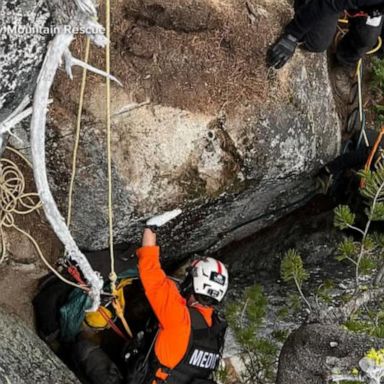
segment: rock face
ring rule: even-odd
[[[321,384],[327,381],[331,372],[351,372],[354,367],[358,367],[360,359],[372,348],[378,349],[382,348],[382,340],[370,337],[363,334],[347,332],[334,325],[311,324],[302,326],[290,335],[281,352],[279,360],[279,367],[276,384],[294,383],[303,384]]]
[[[112,86],[112,120],[114,231],[116,241],[138,241],[144,219],[168,209],[183,207],[183,215],[160,231],[160,239],[164,255],[171,257],[202,251],[212,252],[234,240],[250,235],[309,199],[313,187],[312,175],[325,163],[337,154],[340,139],[338,122],[328,78],[325,56],[298,53],[289,65],[278,73],[269,73],[265,65],[266,48],[274,39],[289,16],[290,4],[281,1],[205,0],[146,0],[116,3],[112,15],[112,71],[123,83],[123,87]],[[86,93],[72,224],[73,233],[80,246],[89,249],[105,248],[108,243],[104,81],[92,75],[89,79]],[[65,213],[75,123],[81,73],[77,71],[73,83],[59,73],[53,92],[55,102],[50,112],[48,146],[48,157],[51,179],[56,198]],[[90,62],[100,68],[104,63],[103,52],[93,49]],[[75,56],[82,56],[80,40],[71,48]],[[126,112],[132,104],[146,101],[150,104]]]
[[[339,128],[328,78],[326,60],[322,55],[304,55],[298,52],[291,64],[277,74],[268,74],[264,62],[266,48],[281,28],[281,21],[286,19],[289,7],[287,3],[278,10],[266,3],[223,0],[192,2],[187,0],[171,1],[148,1],[117,5],[112,16],[114,21],[112,59],[113,73],[123,81],[124,88],[113,87],[112,106],[112,135],[114,186],[114,224],[116,241],[138,241],[143,219],[168,209],[183,207],[184,214],[160,233],[165,255],[171,256],[206,250],[213,251],[232,241],[251,234],[305,201],[313,188],[311,175],[338,152]],[[74,207],[73,231],[80,246],[93,249],[107,247],[105,108],[103,81],[92,76],[87,89]],[[72,83],[59,75],[55,89],[56,103],[51,112],[50,127],[49,163],[57,197],[65,209],[79,80],[80,72]],[[102,65],[102,52],[92,51],[91,63]],[[150,100],[148,105],[124,113],[126,106]]]
[[[25,384],[37,383],[46,384],[75,384],[80,382],[75,377],[68,369],[39,338],[14,315],[9,314],[6,310],[0,307],[0,338],[1,342],[0,359],[0,383]]]
[[[50,23],[50,16],[44,3],[37,0],[3,0],[0,4],[0,29],[1,33],[0,46],[0,122],[12,112],[19,104],[24,97],[32,93],[39,70],[43,60],[46,49],[46,45],[50,38],[50,34],[44,34],[44,28],[49,29]]]

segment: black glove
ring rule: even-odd
[[[284,34],[274,45],[269,48],[267,55],[267,65],[274,68],[278,69],[284,66],[287,62],[293,55],[298,44],[298,40],[293,36],[289,34]]]

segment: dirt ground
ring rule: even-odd
[[[261,103],[268,100],[270,83],[265,62],[266,48],[274,39],[289,16],[289,6],[284,1],[276,12],[270,9],[270,1],[242,0],[179,1],[165,0],[154,2],[149,0],[141,1],[134,0],[129,2],[121,1],[114,2],[112,10],[111,53],[111,62],[112,72],[123,84],[125,90],[135,102],[142,102],[149,99],[154,103],[202,113],[216,114],[223,109],[227,112],[234,108],[245,103]],[[74,81],[69,81],[64,73],[60,73],[55,84],[54,91],[55,96],[61,103],[67,103],[70,110],[74,113],[76,105],[73,100],[77,101],[81,70],[76,70]],[[90,63],[99,68],[105,68],[104,51],[93,46],[91,50]],[[70,49],[76,57],[83,58],[85,42],[83,38],[78,37]],[[90,74],[88,84],[105,81],[99,77]],[[101,22],[103,22],[104,9],[102,4],[99,11]],[[92,89],[88,86],[86,94],[91,95]]]

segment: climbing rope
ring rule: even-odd
[[[361,58],[357,64],[356,70],[357,86],[353,87],[357,90],[350,96],[350,106],[357,102],[357,108],[354,108],[348,117],[346,129],[346,133],[351,133],[354,131],[360,131],[360,136],[357,143],[357,147],[358,149],[364,138],[365,145],[369,147],[369,144],[366,133],[366,118],[364,110],[364,105],[362,91],[363,69],[363,59]],[[345,12],[344,17],[338,20],[342,24],[349,24],[348,18],[364,17],[368,14],[360,12],[352,15]],[[366,53],[367,56],[375,53],[382,47],[382,38],[379,36],[377,45],[371,50]],[[338,31],[335,38],[336,44],[338,43],[342,35],[346,35],[346,31],[338,25]]]
[[[107,39],[106,50],[106,72],[108,75],[106,78],[106,115],[107,137],[107,149],[108,171],[108,208],[109,230],[110,259],[111,263],[111,271],[109,277],[111,284],[111,289],[112,293],[116,298],[117,294],[116,285],[117,275],[115,269],[114,244],[113,241],[113,220],[112,179],[112,164],[111,141],[111,102],[110,71],[110,48],[111,28],[111,24],[110,20],[111,12],[110,0],[106,0],[106,35]],[[117,315],[122,323],[127,333],[132,339],[133,335],[129,326],[124,316],[123,310],[118,300],[114,299],[112,303]]]
[[[106,72],[108,75],[106,78],[106,118],[107,140],[107,155],[108,177],[108,211],[109,233],[109,242],[111,270],[109,277],[111,284],[111,291],[113,296],[112,305],[125,330],[130,337],[134,336],[124,316],[123,309],[117,297],[118,293],[116,287],[117,275],[115,269],[114,247],[113,240],[113,233],[112,178],[112,162],[111,139],[111,89],[109,76],[111,67],[110,60],[110,43],[111,31],[110,15],[111,11],[110,0],[106,0],[106,35],[107,39],[106,50]],[[70,225],[72,213],[73,197],[73,192],[76,175],[78,153],[80,137],[81,123],[87,76],[87,68],[83,69],[82,77],[76,126],[75,140],[72,159],[72,171],[68,199],[67,225]],[[84,62],[88,64],[90,51],[90,41],[88,37],[86,44],[86,48],[84,58]],[[121,332],[117,326],[109,318],[108,322],[113,330],[121,336]],[[107,315],[99,308],[98,312],[104,317]]]
[[[111,143],[111,91],[109,74],[110,76],[110,48],[111,28],[110,17],[111,13],[110,0],[106,0],[106,35],[107,39],[106,50],[106,72],[108,75],[106,78],[106,114],[107,136],[107,147],[108,169],[108,206],[109,228],[110,259],[111,261],[111,272],[109,277],[111,282],[112,291],[115,290],[115,286],[117,277],[115,270],[115,265],[113,241],[113,219],[112,196],[112,166]]]
[[[113,242],[113,221],[112,198],[112,182],[111,147],[111,115],[110,106],[111,102],[110,79],[109,77],[110,73],[110,1],[106,0],[106,36],[108,40],[106,47],[106,72],[108,75],[106,78],[106,113],[107,135],[108,181],[108,206],[109,228],[109,236],[111,264],[111,271],[110,278],[112,283],[115,284],[117,277],[115,269]],[[72,169],[71,178],[68,196],[68,203],[67,220],[68,226],[71,222],[73,199],[73,192],[77,169],[77,161],[80,137],[81,123],[87,77],[87,69],[83,68],[78,110],[76,126],[75,140],[72,159]],[[90,50],[90,39],[87,38],[84,58],[84,62],[88,65]]]
[[[376,153],[378,150],[381,141],[382,141],[384,134],[384,126],[382,126],[382,127],[379,134],[376,139],[374,144],[370,152],[366,164],[365,162],[364,170],[367,171],[371,169],[372,163]],[[360,183],[360,189],[364,189],[366,185],[366,181],[365,178],[361,178]]]
[[[107,313],[105,311],[103,307],[99,307],[98,309],[98,313],[100,313],[100,314],[108,324],[115,333],[126,341],[128,341],[128,339],[123,333],[109,317]]]
[[[79,288],[87,290],[86,287],[74,283],[62,276],[59,272],[55,270],[44,256],[42,251],[35,239],[28,233],[19,227],[16,223],[15,216],[20,215],[24,216],[39,210],[42,206],[37,193],[25,193],[26,185],[24,175],[16,163],[9,159],[1,158],[0,161],[0,225],[1,249],[0,264],[4,261],[6,254],[6,246],[4,233],[4,229],[14,229],[25,236],[30,240],[39,256],[48,269],[52,271],[58,278],[67,284]],[[32,165],[27,158],[18,151],[8,146],[6,149],[14,153],[26,163],[32,169]]]
[[[357,64],[356,70],[357,86],[353,87],[357,90],[350,96],[350,105],[357,103],[357,108],[354,108],[348,117],[346,129],[347,133],[352,133],[355,131],[361,131],[357,142],[356,148],[357,150],[361,145],[363,140],[366,147],[369,147],[369,143],[366,132],[366,115],[364,109],[364,105],[362,88],[363,76],[363,58],[360,58]],[[370,170],[375,154],[384,135],[384,128],[383,126],[370,153],[365,166],[365,170]],[[346,13],[344,18],[338,20],[342,24],[348,24],[348,17],[355,17],[368,16],[364,13],[359,13],[352,16]],[[366,53],[367,56],[375,53],[382,47],[382,40],[379,35],[377,44],[374,48]],[[346,31],[338,26],[338,32],[336,35],[336,42],[340,40],[341,35],[345,35]],[[362,178],[360,182],[360,188],[365,188],[365,180]]]
[[[133,336],[132,332],[124,316],[124,313],[122,308],[118,300],[114,299],[112,302],[112,304],[115,310],[116,314],[120,320],[123,325],[124,328],[128,335],[132,338]]]
[[[377,137],[373,147],[368,157],[367,161],[365,165],[365,170],[369,170],[371,168],[372,162],[377,151],[379,147],[380,143],[383,138],[384,134],[384,127],[383,125],[378,136]]]
[[[361,58],[358,62],[356,71],[358,96],[358,108],[359,114],[360,132],[360,136],[357,145],[358,149],[361,143],[364,138],[365,145],[369,148],[369,142],[366,133],[366,119],[364,109],[363,97],[362,92],[363,68],[363,59]],[[366,55],[370,55],[376,53],[380,49],[382,45],[382,40],[380,36],[376,47],[366,53]]]

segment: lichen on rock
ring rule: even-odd
[[[45,3],[37,0],[5,0],[0,3],[0,119],[0,123],[15,109],[25,96],[32,94],[40,68],[44,58],[48,42],[52,37],[48,34],[38,33],[49,28],[51,24],[50,14]]]
[[[277,74],[269,73],[265,65],[265,50],[278,32],[281,21],[289,16],[289,5],[284,3],[279,6],[255,2],[253,20],[246,2],[229,0],[201,2],[194,8],[188,0],[176,1],[148,1],[142,2],[119,3],[112,9],[112,71],[123,83],[123,88],[112,87],[112,136],[114,192],[114,224],[116,241],[139,241],[142,221],[151,215],[180,206],[184,208],[184,215],[163,230],[161,236],[164,253],[172,258],[203,250],[214,250],[257,231],[304,202],[313,190],[312,175],[338,153],[340,139],[338,118],[335,112],[325,56],[299,53],[293,61]],[[105,87],[103,80],[92,76],[86,92],[78,172],[74,203],[73,232],[80,246],[93,249],[105,247],[108,242],[106,198]],[[67,81],[60,73],[54,89],[55,104],[50,113],[48,159],[57,198],[65,209],[80,73],[76,72],[74,82]],[[103,66],[103,52],[91,50],[91,64]],[[124,106],[150,100],[148,105],[123,114]],[[81,56],[81,45],[78,39],[73,48],[77,56]]]
[[[112,121],[114,228],[115,241],[138,241],[144,220],[154,214],[177,207],[185,208],[183,216],[162,230],[161,237],[164,253],[170,257],[183,257],[192,252],[216,250],[234,240],[238,240],[264,227],[310,198],[313,187],[312,177],[320,167],[338,153],[340,134],[324,56],[298,53],[293,61],[278,73],[270,73],[265,66],[266,49],[290,14],[289,3],[223,0],[200,1],[193,6],[190,0],[168,1],[147,1],[141,2],[118,3],[112,9],[112,71],[123,83],[123,87],[112,86]],[[107,181],[106,162],[104,80],[93,75],[89,78],[86,92],[77,179],[75,190],[72,229],[79,246],[89,249],[105,248],[108,243],[106,196]],[[49,113],[47,147],[47,160],[55,196],[65,213],[81,71],[75,71],[73,82],[62,73],[58,73],[52,94],[54,101]],[[103,52],[94,48],[91,52],[90,64],[102,68],[104,64]],[[76,57],[82,57],[82,41],[80,35],[71,48]],[[146,101],[150,103],[125,113],[125,107]]]

